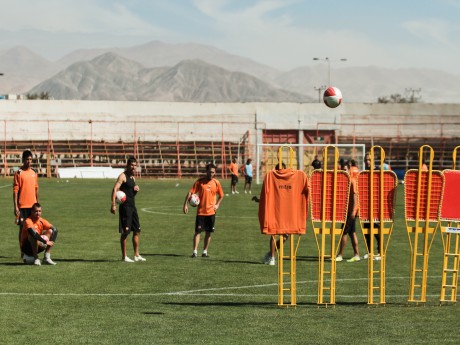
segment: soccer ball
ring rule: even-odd
[[[37,243],[40,249],[41,248],[45,248],[46,246],[47,245],[41,242],[42,241],[37,241]],[[45,235],[41,235],[41,238],[48,242],[49,240],[49,238]]]
[[[192,194],[189,200],[189,204],[193,207],[195,207],[199,205],[200,201],[200,199],[198,195],[196,194]]]
[[[126,200],[126,195],[123,191],[119,190],[118,192],[117,190],[116,197],[116,203],[121,204],[125,202]]]
[[[323,97],[324,103],[330,108],[335,108],[339,106],[341,104],[342,100],[342,94],[340,90],[338,88],[334,87],[328,87],[325,91]]]

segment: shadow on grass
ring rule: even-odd
[[[183,306],[204,307],[211,306],[234,307],[255,306],[267,308],[290,309],[298,307],[300,308],[305,307],[313,307],[319,309],[349,308],[349,307],[353,308],[357,307],[369,309],[379,309],[393,307],[411,307],[405,303],[391,302],[393,303],[369,305],[364,301],[356,301],[352,302],[346,301],[337,301],[335,305],[331,304],[325,305],[321,305],[314,302],[301,302],[294,306],[289,305],[289,302],[282,306],[278,306],[276,302],[259,302],[249,301],[247,302],[165,302],[161,304],[175,306],[173,305]]]
[[[149,256],[154,257],[170,257],[187,258],[194,261],[198,261],[200,260],[212,262],[218,262],[236,264],[234,263],[249,264],[262,265],[262,263],[258,261],[238,260],[230,260],[216,259],[212,257],[206,258],[202,258],[200,254],[199,256],[195,258],[191,258],[190,255],[176,254],[171,253],[155,254],[142,253],[142,256],[149,257]]]
[[[164,315],[164,313],[162,312],[143,312],[144,315]]]
[[[145,253],[141,253],[142,256],[150,257],[148,256],[155,257],[188,257],[185,255],[179,254],[167,253],[157,254]]]
[[[101,260],[97,259],[93,260],[87,259],[57,259],[53,258],[53,259],[56,263],[65,262],[88,262],[95,263],[114,262],[122,262],[119,260]],[[0,263],[0,266],[21,266],[25,265],[23,262],[19,261],[15,262],[10,262]],[[33,265],[29,265],[27,266],[31,266]]]
[[[270,302],[165,302],[161,304],[175,306],[173,305],[182,306],[204,307],[213,306],[236,307],[254,306],[269,307],[277,307],[276,303]]]
[[[69,258],[71,259],[54,259],[53,257],[53,261],[58,262],[91,262],[95,263],[114,262],[121,262],[121,260],[117,260],[95,259],[80,259],[82,258],[75,259]]]
[[[305,261],[318,262],[319,260],[318,256],[297,256],[297,261]]]

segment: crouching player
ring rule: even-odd
[[[41,264],[38,254],[43,251],[45,251],[43,262],[50,265],[55,265],[56,263],[51,260],[50,251],[53,246],[58,234],[57,229],[45,219],[41,218],[42,208],[39,203],[35,203],[32,207],[30,216],[24,222],[21,229],[21,251],[24,253],[23,260],[25,264],[32,264],[40,266]]]

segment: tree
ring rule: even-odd
[[[399,94],[391,94],[388,98],[387,96],[379,97],[378,99],[378,103],[417,103],[419,98],[411,97],[404,97]]]
[[[38,99],[47,100],[52,99],[52,98],[49,93],[50,92],[42,92],[39,94],[36,93],[32,94],[26,94],[26,99],[30,100],[34,100]]]

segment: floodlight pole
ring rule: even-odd
[[[326,61],[328,65],[328,87],[331,86],[331,59],[328,57],[322,58],[318,58],[316,57],[312,59],[315,61]],[[346,58],[342,58],[337,61],[347,61],[347,59]]]
[[[93,149],[92,145],[93,137],[93,124],[92,126],[93,121],[91,119],[87,122],[90,124],[90,166],[93,167],[93,154],[92,149]]]
[[[321,95],[322,91],[327,89],[327,86],[323,85],[322,85],[318,87],[314,86],[314,90],[317,91],[318,91],[318,103],[321,103]]]

